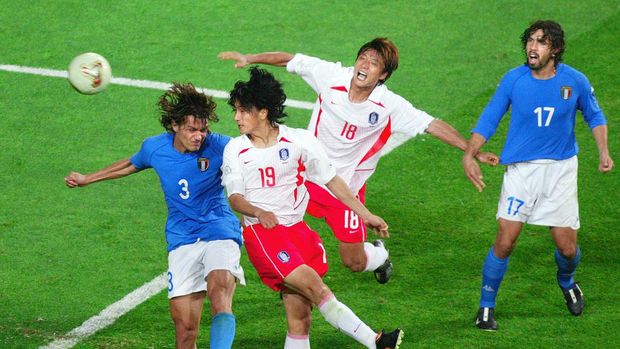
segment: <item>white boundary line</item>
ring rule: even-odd
[[[85,321],[83,324],[45,346],[38,349],[68,349],[74,346],[83,339],[110,325],[123,315],[158,293],[167,286],[166,272],[130,293],[122,299],[109,306],[98,314]],[[68,78],[67,71],[12,65],[0,64],[0,70],[11,72],[21,73],[60,78]],[[169,83],[146,80],[141,80],[119,77],[114,77],[110,80],[112,84],[151,89],[166,90],[172,85]],[[387,154],[406,141],[408,137],[393,133],[384,148],[383,155]],[[287,99],[285,105],[295,108],[312,110],[314,103]],[[206,94],[218,98],[227,99],[230,95],[225,91],[202,88],[196,88]]]
[[[120,300],[106,308],[97,315],[87,320],[78,327],[74,329],[45,346],[38,349],[67,349],[72,347],[83,339],[92,335],[96,332],[110,325],[123,315],[158,293],[167,286],[168,281],[167,277],[167,273],[163,273],[154,279],[133,291]]]

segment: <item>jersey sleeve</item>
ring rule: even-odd
[[[581,94],[579,92],[578,107],[582,112],[584,119],[588,124],[591,129],[601,125],[607,125],[606,117],[599,106],[595,96],[593,87],[590,84],[587,78],[582,74],[579,78],[579,87],[581,90]]]
[[[333,179],[336,175],[336,171],[329,159],[321,143],[312,134],[305,130],[298,130],[299,132],[300,143],[304,151],[304,155],[302,160],[306,169],[306,175],[307,179],[315,183],[324,185]]]
[[[327,87],[328,82],[334,77],[339,75],[342,71],[346,71],[347,68],[342,67],[341,63],[328,62],[317,58],[298,53],[287,63],[287,71],[301,76],[313,89],[318,95],[322,89]]]
[[[151,168],[152,166],[150,162],[151,158],[152,152],[149,139],[143,140],[143,142],[139,151],[130,158],[130,162],[132,163],[134,167],[140,171],[144,169]]]
[[[222,173],[222,185],[226,188],[227,194],[229,197],[234,194],[245,195],[245,184],[238,158],[240,139],[236,138],[228,143],[224,149],[223,161],[221,169]]]
[[[506,112],[507,112],[511,102],[510,97],[510,92],[514,83],[513,73],[509,72],[501,80],[493,96],[481,114],[475,127],[471,132],[479,134],[487,140],[493,136],[499,124]]]
[[[398,105],[393,116],[393,126],[392,128],[394,133],[400,133],[410,137],[414,137],[419,134],[423,133],[434,119],[432,116],[425,112],[416,108],[409,102],[400,96],[398,100]]]

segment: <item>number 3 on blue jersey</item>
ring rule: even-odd
[[[517,215],[519,211],[519,210],[524,203],[524,201],[518,199],[513,196],[511,196],[506,199],[510,202],[510,203],[508,207],[508,215],[512,214],[513,215]],[[517,205],[517,206],[514,211],[512,211],[513,205],[516,201]]]
[[[178,183],[181,187],[181,193],[179,193],[179,195],[182,199],[186,200],[189,198],[190,194],[189,190],[188,189],[188,182],[186,179],[182,179],[178,181]]]

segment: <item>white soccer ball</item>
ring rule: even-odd
[[[89,52],[81,54],[75,57],[71,62],[68,69],[68,79],[72,86],[79,92],[85,94],[94,94],[103,91],[107,86],[111,79],[111,68],[109,62],[102,56],[96,53]]]

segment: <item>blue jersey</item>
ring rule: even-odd
[[[240,223],[231,210],[221,182],[221,175],[220,168],[222,164],[223,151],[231,137],[217,134],[208,134],[202,146],[198,151],[189,153],[182,153],[176,150],[173,145],[174,135],[170,133],[163,134],[145,139],[140,151],[131,157],[130,161],[138,170],[153,168],[158,174],[168,210],[168,215],[165,230],[168,252],[180,246],[193,243],[199,239],[209,241],[227,239],[231,239],[241,245],[241,235]]]
[[[591,129],[597,126],[606,124],[606,119],[595,98],[593,89],[584,74],[565,64],[558,64],[556,74],[553,78],[546,80],[535,79],[532,75],[529,67],[524,65],[511,70],[503,77],[493,97],[482,113],[476,126],[472,131],[481,135],[487,140],[494,134],[504,114],[511,108],[510,122],[505,144],[500,157],[500,163],[507,164],[542,159],[563,160],[576,155],[578,151],[574,130],[577,109],[581,111],[585,120]]]

